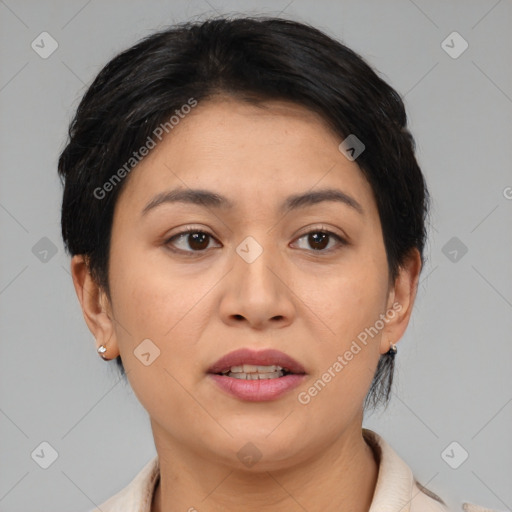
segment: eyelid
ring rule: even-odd
[[[330,228],[322,224],[318,224],[320,225],[315,225],[304,228],[296,235],[295,239],[300,238],[305,235],[316,232],[324,232],[335,236],[342,240],[348,244],[349,243],[349,239],[343,232],[341,233],[336,232],[333,228]]]
[[[168,240],[185,234],[199,232],[207,234],[215,238],[215,235],[214,235],[206,228],[198,226],[191,225],[187,225],[180,228],[179,229],[181,230],[176,233],[165,238]]]

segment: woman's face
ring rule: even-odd
[[[113,220],[109,274],[111,290],[111,332],[101,331],[110,360],[120,353],[132,389],[150,416],[157,447],[176,445],[240,468],[249,455],[261,459],[254,468],[268,470],[304,461],[332,445],[343,432],[361,427],[363,401],[369,389],[380,355],[401,337],[410,316],[419,264],[409,271],[403,270],[397,285],[390,284],[380,221],[372,190],[355,161],[348,160],[338,147],[342,140],[330,131],[316,114],[294,104],[270,101],[262,108],[230,99],[218,99],[197,104],[132,172],[117,202]],[[263,368],[271,379],[249,380],[207,373],[220,358],[238,349],[279,351],[296,360],[305,374],[279,377],[271,369]],[[176,191],[191,193],[198,190],[224,197],[226,202],[163,201],[152,207],[146,206],[161,194]],[[319,193],[328,189],[349,200],[299,200],[289,203],[291,197]],[[190,227],[192,234],[178,236]]]

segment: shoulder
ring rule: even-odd
[[[449,508],[445,502],[441,498],[431,491],[421,485],[419,482],[415,481],[415,485],[416,489],[413,493],[413,498],[411,502],[410,512],[498,512],[498,511],[467,502],[463,502],[457,509]]]
[[[384,438],[372,430],[363,428],[363,437],[372,449],[379,465],[379,470],[372,503],[369,512],[380,512],[384,510],[400,510],[404,512],[498,512],[469,503],[463,503],[455,509],[449,507],[443,499],[417,481],[411,469],[407,464]]]
[[[150,512],[151,504],[155,485],[159,477],[159,461],[157,455],[147,462],[134,478],[130,482],[127,486],[101,504],[101,505],[88,512]]]
[[[446,504],[439,496],[428,489],[414,479],[414,484],[411,501],[410,512],[455,512],[450,510]]]

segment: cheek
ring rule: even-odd
[[[115,329],[123,363],[126,369],[131,368],[138,374],[143,367],[137,356],[141,342],[148,339],[156,346],[155,352],[158,356],[151,365],[165,377],[165,370],[175,375],[181,375],[184,371],[182,362],[187,360],[187,365],[198,360],[197,343],[212,318],[211,292],[220,277],[212,272],[193,271],[192,265],[181,269],[176,266],[171,266],[165,255],[160,254],[155,258],[149,253],[145,255],[141,252],[135,253],[118,263],[113,274],[112,285],[113,300],[116,306],[115,314],[120,325]],[[162,385],[154,382],[155,390]],[[150,385],[144,381],[143,386]]]
[[[209,316],[205,310],[206,302],[201,299],[213,285],[209,279],[197,279],[191,284],[191,277],[178,277],[168,272],[169,266],[145,263],[142,255],[133,254],[131,259],[124,258],[123,265],[117,265],[112,283],[113,300],[116,305],[116,334],[121,355],[128,379],[135,395],[151,417],[161,424],[172,425],[171,420],[178,410],[186,423],[192,423],[194,419],[201,415],[201,411],[194,408],[194,402],[183,388],[189,387],[189,372],[195,371],[194,362],[199,361],[196,344],[204,327],[203,323]],[[143,353],[149,353],[150,364],[144,365]],[[173,427],[177,436],[180,430],[180,423]]]
[[[112,259],[111,280],[112,292],[115,296],[116,314],[127,322],[127,328],[134,337],[150,337],[161,338],[173,328],[192,306],[201,297],[203,285],[195,280],[193,275],[185,267],[184,271],[172,266],[166,257],[164,248],[146,248],[140,243],[119,240],[112,248],[111,255]],[[133,248],[129,251],[120,251],[121,246]],[[115,257],[122,253],[123,257]]]
[[[317,314],[315,322],[322,334],[324,342],[318,346],[318,371],[312,380],[314,386],[300,390],[305,392],[305,400],[310,400],[308,406],[317,412],[318,419],[333,407],[347,415],[356,414],[365,397],[373,378],[380,354],[379,349],[380,332],[370,329],[379,319],[385,305],[387,290],[387,270],[385,258],[369,251],[370,257],[356,252],[334,271],[325,276],[317,274],[314,280],[306,279],[302,283],[304,297],[308,297],[308,307]],[[336,420],[330,425],[336,430]]]
[[[386,268],[381,262],[371,258],[366,258],[354,252],[354,257],[345,261],[340,265],[325,273],[317,273],[314,278],[309,275],[303,277],[300,285],[302,289],[301,296],[307,298],[306,302],[311,311],[315,313],[318,319],[324,322],[326,330],[326,336],[334,340],[341,346],[355,337],[364,329],[375,323],[381,313],[386,300],[387,288],[387,279]]]
[[[308,293],[308,304],[321,320],[315,320],[316,325],[323,333],[324,342],[318,345],[318,370],[305,388],[301,388],[305,405],[308,410],[308,421],[320,429],[330,428],[333,436],[339,427],[339,422],[358,413],[372,381],[380,355],[379,348],[380,332],[370,330],[380,318],[387,291],[387,277],[380,264],[376,264],[370,259],[361,259],[355,264],[347,267],[345,272],[340,272],[338,276],[325,280],[322,293],[317,279],[316,285]],[[327,425],[323,422],[328,411],[339,411],[339,415],[334,415]]]

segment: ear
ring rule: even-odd
[[[390,343],[396,344],[403,335],[407,327],[412,313],[417,291],[419,277],[421,269],[421,257],[417,248],[413,248],[399,270],[399,274],[395,282],[391,284],[386,310],[386,316],[388,320],[382,334],[380,352],[382,354],[387,353],[390,348]]]
[[[108,349],[104,354],[104,358],[109,360],[116,358],[119,354],[118,346],[114,328],[114,319],[112,313],[112,309],[106,294],[93,279],[91,275],[86,261],[83,255],[74,255],[71,261],[71,273],[75,290],[81,306],[84,318],[90,331],[96,339],[96,349],[102,344]]]

